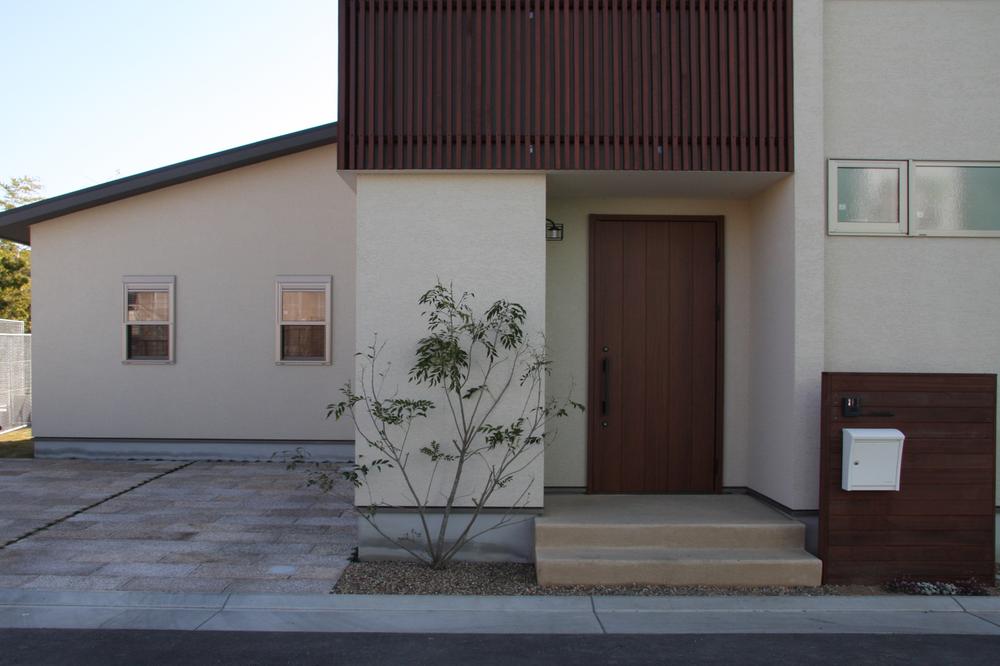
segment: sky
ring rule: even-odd
[[[0,179],[30,174],[43,182],[45,196],[53,196],[213,152],[337,120],[337,0],[0,0],[0,57],[5,77],[0,89]]]

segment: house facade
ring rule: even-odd
[[[402,389],[422,327],[417,297],[440,278],[487,301],[504,297],[528,310],[527,330],[544,337],[553,361],[546,394],[576,396],[588,409],[560,422],[558,438],[493,504],[540,514],[557,493],[672,495],[745,489],[809,523],[818,506],[820,395],[823,371],[996,373],[1000,368],[1000,289],[1000,121],[997,117],[1000,5],[989,1],[789,0],[500,1],[409,3],[341,1],[339,122],[1,213],[0,234],[33,248],[35,432],[43,455],[261,456],[305,446],[328,458],[352,456],[353,426],[323,418],[341,385],[356,378],[354,355],[377,334]],[[490,535],[481,556],[532,559],[530,528],[520,524]],[[405,509],[406,497],[397,480],[372,481],[380,501]],[[419,435],[431,438],[449,423],[435,413]],[[403,509],[389,517],[401,533],[414,525]],[[381,553],[377,535],[362,533],[362,546]]]

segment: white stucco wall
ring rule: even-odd
[[[1000,160],[1000,77],[997,72],[1000,54],[1000,3],[991,0],[920,2],[827,0],[825,11],[826,156],[830,158]],[[835,371],[1000,372],[1000,337],[996,334],[1000,320],[1000,238],[913,238],[827,237],[826,242],[826,369]]]
[[[720,215],[725,218],[724,229],[725,280],[723,482],[727,486],[747,486],[747,470],[750,302],[750,238],[752,234],[748,202],[740,200],[708,200],[645,198],[600,198],[596,199],[558,199],[549,201],[547,215],[565,225],[563,242],[547,242],[547,331],[553,364],[548,386],[549,396],[564,397],[572,388],[574,399],[587,403],[588,269],[588,215],[593,214],[692,215]],[[546,453],[546,486],[585,487],[587,475],[586,445],[587,439],[587,415],[576,412],[558,423],[555,441]]]
[[[810,442],[797,442],[793,425],[795,358],[795,248],[794,177],[790,176],[754,198],[751,203],[752,230],[750,248],[752,277],[750,300],[752,326],[750,332],[750,369],[749,410],[764,410],[758,413],[751,412],[748,420],[751,451],[748,470],[749,485],[759,492],[773,496],[785,491],[794,483],[788,463],[793,456],[809,448]]]
[[[793,15],[793,52],[794,174],[753,199],[751,203],[753,233],[751,237],[751,264],[753,273],[750,400],[751,426],[749,487],[795,510],[809,510],[818,508],[820,391],[824,357],[824,199],[823,113],[823,0],[796,0]]]
[[[357,175],[358,229],[358,303],[357,337],[359,349],[366,347],[376,333],[385,346],[382,359],[392,364],[392,374],[386,383],[386,393],[399,389],[400,396],[432,398],[440,407],[411,433],[411,441],[426,443],[433,440],[448,442],[455,428],[439,391],[425,391],[408,384],[406,376],[413,363],[416,343],[426,332],[417,299],[438,280],[453,283],[456,289],[474,292],[479,311],[500,298],[518,302],[528,310],[526,331],[538,337],[545,333],[545,177],[541,174],[471,174],[383,173]],[[510,506],[527,488],[526,505],[540,507],[543,501],[544,456],[538,455],[514,483],[493,497],[492,505]],[[374,499],[396,504],[411,503],[395,470],[389,470],[369,479]],[[465,473],[466,485],[460,490],[461,504],[471,504],[471,489],[481,488],[485,465],[474,463]],[[433,465],[417,452],[410,459],[417,486],[426,489]],[[520,410],[522,390],[513,387],[507,407],[495,413],[494,423],[510,422]],[[439,469],[429,495],[431,504],[442,504],[447,495],[442,480],[450,475]],[[370,503],[367,487],[357,493],[358,504]],[[358,442],[358,453],[370,461],[372,453]]]
[[[33,227],[34,431],[38,437],[353,440],[353,427],[325,420],[325,406],[353,375],[355,224],[354,194],[336,173],[336,147],[330,145],[182,184],[40,223]],[[275,364],[275,276],[284,274],[329,274],[333,276],[333,363],[329,366],[279,366]],[[122,360],[122,277],[126,275],[176,275],[176,365],[123,365]]]

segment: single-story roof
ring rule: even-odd
[[[25,244],[29,244],[29,225],[50,219],[188,181],[337,142],[337,123],[334,122],[207,155],[112,181],[0,212],[0,237]]]

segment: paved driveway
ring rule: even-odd
[[[0,587],[69,590],[131,590],[177,592],[245,592],[322,593],[331,590],[356,544],[355,515],[352,508],[353,488],[345,482],[328,495],[304,486],[304,475],[277,463],[153,462],[116,462],[33,460],[0,460],[0,547],[0,582]]]

